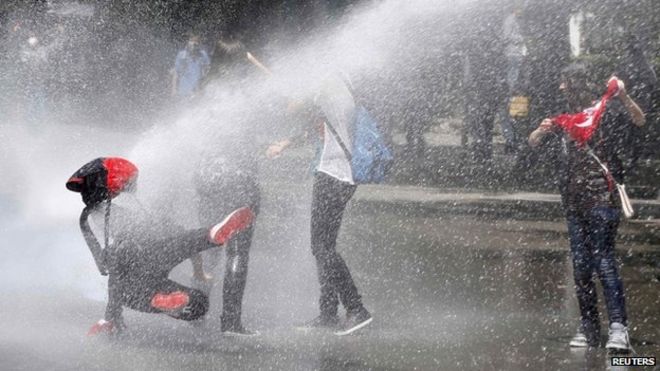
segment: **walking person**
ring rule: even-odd
[[[597,306],[597,295],[593,274],[597,274],[603,287],[609,322],[609,335],[606,348],[616,351],[629,351],[630,347],[624,289],[615,258],[615,240],[620,218],[619,204],[616,184],[622,184],[624,174],[623,161],[620,157],[622,137],[635,126],[640,127],[645,124],[645,116],[638,106],[628,95],[622,82],[614,77],[608,84],[608,91],[601,101],[593,105],[594,96],[589,89],[586,67],[575,63],[563,71],[561,87],[569,105],[568,109],[576,114],[567,114],[544,120],[530,135],[528,142],[533,148],[542,145],[550,134],[561,137],[563,148],[562,154],[560,190],[566,214],[574,274],[575,287],[580,310],[581,322],[577,333],[570,341],[570,347],[598,346],[600,342],[600,321]]]
[[[311,225],[311,249],[316,261],[320,290],[319,306],[320,315],[302,326],[306,328],[327,328],[335,330],[337,336],[347,335],[362,328],[372,322],[373,318],[364,306],[360,295],[345,261],[337,250],[337,240],[345,208],[357,188],[353,178],[348,148],[352,148],[351,132],[356,110],[355,101],[345,81],[339,76],[327,77],[315,99],[310,114],[312,121],[320,127],[322,147],[319,161],[315,169],[312,196]],[[285,148],[302,143],[301,137],[279,141],[268,148],[268,156],[272,158],[278,156]],[[338,313],[338,307],[341,302],[346,310],[346,319],[341,324]]]

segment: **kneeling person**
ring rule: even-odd
[[[134,198],[122,197],[114,204],[110,201],[123,192],[135,190],[138,169],[127,160],[119,158],[99,158],[83,166],[67,181],[67,188],[80,193],[86,206],[81,213],[80,222],[81,229],[101,274],[108,275],[108,286],[109,296],[105,316],[90,329],[90,334],[123,330],[122,310],[124,306],[138,311],[150,313],[164,313],[174,318],[188,321],[197,320],[206,314],[209,304],[208,296],[201,291],[190,288],[168,279],[169,273],[176,265],[205,250],[223,245],[237,233],[250,227],[255,215],[249,208],[243,207],[233,211],[221,222],[208,229],[185,230],[168,221],[151,217]],[[89,216],[102,219],[104,243],[103,249],[89,224]]]

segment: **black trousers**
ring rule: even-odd
[[[208,241],[208,229],[204,228],[184,232],[173,238],[150,241],[123,241],[109,253],[110,269],[110,275],[108,283],[109,291],[109,300],[106,318],[115,318],[122,305],[138,311],[152,313],[162,312],[151,305],[152,298],[157,294],[170,294],[178,291],[187,294],[189,301],[186,307],[176,318],[184,320],[194,320],[203,316],[209,308],[208,296],[202,292],[180,284],[168,278],[170,271],[177,265],[198,253],[217,246]]]
[[[260,202],[260,189],[256,175],[247,172],[239,173],[227,173],[223,174],[221,170],[216,179],[199,179],[198,192],[200,199],[199,211],[200,221],[210,225],[218,222],[235,209],[248,206],[255,214],[259,214]],[[249,228],[238,234],[227,243],[226,250],[226,262],[223,286],[223,307],[221,320],[224,328],[241,326],[242,302],[247,281],[249,256],[254,230],[254,224]]]
[[[311,248],[316,261],[321,294],[319,303],[321,316],[336,316],[340,300],[348,312],[353,312],[362,308],[362,301],[346,263],[336,249],[336,243],[345,207],[355,191],[356,186],[348,184],[321,172],[317,172],[314,178],[311,223]]]

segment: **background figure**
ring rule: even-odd
[[[483,21],[475,23],[475,36],[468,41],[465,61],[467,65],[464,69],[464,77],[466,97],[466,123],[471,141],[472,153],[475,161],[490,160],[492,156],[493,126],[495,117],[502,103],[504,78],[502,74],[502,53],[496,25],[497,16],[485,15]]]
[[[231,81],[242,80],[246,78],[248,74],[252,69],[247,60],[246,56],[247,50],[245,46],[236,35],[230,33],[220,37],[214,46],[213,52],[210,65],[210,69],[207,80],[208,81],[219,79],[224,83]]]
[[[513,126],[514,122],[509,112],[509,104],[512,97],[520,92],[520,88],[519,84],[521,75],[521,70],[527,53],[527,49],[519,21],[521,10],[517,6],[505,19],[503,24],[502,35],[506,65],[506,76],[507,94],[502,107],[500,120],[502,131],[505,141],[505,152],[514,152],[517,140],[515,130]]]
[[[171,93],[173,97],[183,98],[190,97],[198,91],[203,78],[207,73],[209,68],[210,62],[209,56],[200,44],[200,38],[196,35],[192,35],[189,39],[185,48],[178,53],[176,58],[172,76],[172,89]]]
[[[632,33],[628,33],[620,43],[618,48],[619,62],[617,68],[616,75],[622,79],[625,83],[630,95],[645,113],[649,114],[653,108],[653,93],[658,87],[656,74],[642,48],[639,38]],[[653,146],[658,144],[652,133],[658,133],[657,127],[650,127],[648,131],[637,128],[630,132],[628,141],[630,160],[629,168],[633,168],[640,157],[649,158],[653,158]]]

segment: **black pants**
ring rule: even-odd
[[[314,178],[311,223],[311,244],[312,252],[316,260],[321,293],[320,300],[320,311],[322,316],[337,316],[339,300],[348,312],[354,312],[362,308],[361,298],[345,262],[336,249],[336,243],[345,207],[355,191],[356,186],[338,180],[324,173],[317,172]]]
[[[198,253],[217,246],[208,241],[208,229],[203,228],[184,232],[173,238],[153,241],[124,241],[110,252],[111,265],[109,281],[109,303],[108,308],[110,312],[120,310],[122,305],[141,312],[157,313],[162,311],[152,306],[151,301],[156,294],[170,294],[178,291],[187,294],[189,301],[185,308],[176,318],[186,320],[194,320],[199,318],[207,312],[209,305],[208,297],[202,292],[182,285],[168,278],[170,271],[177,265]],[[106,318],[116,318],[115,313],[106,313]]]
[[[240,173],[217,174],[213,181],[208,182],[208,179],[199,179],[198,192],[200,199],[199,217],[202,222],[210,225],[221,220],[232,211],[238,208],[248,206],[256,215],[259,211],[260,203],[260,190],[256,176],[248,172]],[[226,263],[223,287],[223,299],[222,324],[223,328],[237,327],[241,325],[242,303],[247,280],[249,256],[249,252],[252,242],[254,225],[235,236],[226,246]]]

